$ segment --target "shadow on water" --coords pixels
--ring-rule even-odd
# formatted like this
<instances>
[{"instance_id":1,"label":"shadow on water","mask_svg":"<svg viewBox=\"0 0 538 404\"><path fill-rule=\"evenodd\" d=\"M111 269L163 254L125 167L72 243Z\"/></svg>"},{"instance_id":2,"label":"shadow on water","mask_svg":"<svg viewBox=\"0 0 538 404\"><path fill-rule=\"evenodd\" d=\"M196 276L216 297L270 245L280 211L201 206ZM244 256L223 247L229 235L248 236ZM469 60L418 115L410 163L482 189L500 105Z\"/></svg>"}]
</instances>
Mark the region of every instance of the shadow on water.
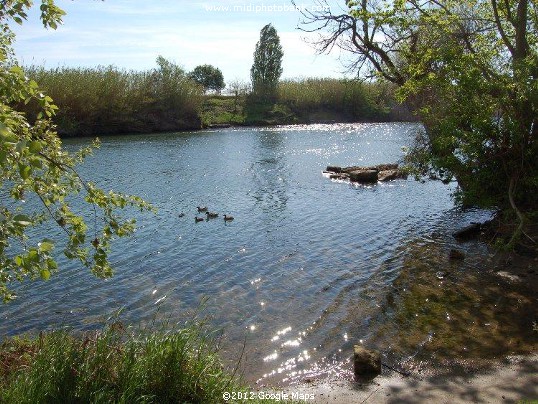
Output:
<instances>
[{"instance_id":1,"label":"shadow on water","mask_svg":"<svg viewBox=\"0 0 538 404\"><path fill-rule=\"evenodd\" d=\"M449 259L449 249L434 240L414 240L405 245L401 271L386 294L380 306L380 313L376 320L375 331L368 342L385 352L388 362L401 362L401 366L412 371L424 371L434 365L435 373L465 371L489 366L488 360L501 358L509 355L530 353L538 349L538 332L535 327L538 316L538 275L535 270L536 263L528 261L519 267L507 268L505 263L500 266L498 260L491 254L481 254L479 245L471 246L470 251L479 251L473 256L467 256L464 261ZM513 275L507 275L506 270Z\"/></svg>"}]
</instances>

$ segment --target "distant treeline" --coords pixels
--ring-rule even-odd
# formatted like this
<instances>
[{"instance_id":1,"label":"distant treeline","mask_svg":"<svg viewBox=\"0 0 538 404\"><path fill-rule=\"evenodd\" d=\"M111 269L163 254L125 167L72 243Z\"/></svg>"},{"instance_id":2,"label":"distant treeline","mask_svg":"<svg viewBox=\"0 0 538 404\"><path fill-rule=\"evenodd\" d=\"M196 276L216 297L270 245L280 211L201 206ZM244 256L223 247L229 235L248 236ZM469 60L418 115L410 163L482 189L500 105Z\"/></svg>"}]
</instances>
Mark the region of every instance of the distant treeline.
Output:
<instances>
[{"instance_id":1,"label":"distant treeline","mask_svg":"<svg viewBox=\"0 0 538 404\"><path fill-rule=\"evenodd\" d=\"M227 96L205 96L203 87L192 80L185 70L160 56L157 60L158 68L146 71L132 71L111 67L78 68L62 67L51 69L33 66L26 68L27 75L38 83L59 108L54 120L61 136L71 136L129 133L142 133L198 129L204 125L223 124L255 125L344 121L380 121L413 119L411 115L395 101L394 88L388 83L367 83L354 80L326 79L306 79L281 81L278 86L277 98L270 103L253 99L248 84L236 82L229 86ZM21 106L30 118L37 112L37 105Z\"/></svg>"}]
</instances>

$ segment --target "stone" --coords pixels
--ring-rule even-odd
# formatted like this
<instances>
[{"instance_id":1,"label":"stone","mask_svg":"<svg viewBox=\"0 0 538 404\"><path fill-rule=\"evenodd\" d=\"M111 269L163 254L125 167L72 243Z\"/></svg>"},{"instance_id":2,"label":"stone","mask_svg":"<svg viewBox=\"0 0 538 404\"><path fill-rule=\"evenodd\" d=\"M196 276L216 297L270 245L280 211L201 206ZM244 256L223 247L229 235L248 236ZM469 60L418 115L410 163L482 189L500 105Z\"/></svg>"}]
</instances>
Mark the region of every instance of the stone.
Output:
<instances>
[{"instance_id":1,"label":"stone","mask_svg":"<svg viewBox=\"0 0 538 404\"><path fill-rule=\"evenodd\" d=\"M479 223L472 223L472 224L468 226L453 233L453 237L457 239L464 240L472 239L473 238L478 236L481 230L481 224Z\"/></svg>"},{"instance_id":2,"label":"stone","mask_svg":"<svg viewBox=\"0 0 538 404\"><path fill-rule=\"evenodd\" d=\"M340 173L342 172L342 168L338 166L327 166L326 171L336 173Z\"/></svg>"},{"instance_id":3,"label":"stone","mask_svg":"<svg viewBox=\"0 0 538 404\"><path fill-rule=\"evenodd\" d=\"M451 249L451 250L449 254L449 259L454 260L464 260L465 258L465 253L460 250L455 249Z\"/></svg>"},{"instance_id":4,"label":"stone","mask_svg":"<svg viewBox=\"0 0 538 404\"><path fill-rule=\"evenodd\" d=\"M355 182L364 183L377 183L378 179L378 171L374 170L356 170L358 171L353 171L349 173L349 177L351 181Z\"/></svg>"},{"instance_id":5,"label":"stone","mask_svg":"<svg viewBox=\"0 0 538 404\"><path fill-rule=\"evenodd\" d=\"M379 176L379 181L390 181L398 179L405 179L407 178L407 174L400 170L396 169L391 169L389 170L383 170L379 171L378 178Z\"/></svg>"},{"instance_id":6,"label":"stone","mask_svg":"<svg viewBox=\"0 0 538 404\"><path fill-rule=\"evenodd\" d=\"M382 182L387 181L393 180L397 178L398 178L398 171L396 170L382 170L384 171L380 171L378 175L378 180Z\"/></svg>"},{"instance_id":7,"label":"stone","mask_svg":"<svg viewBox=\"0 0 538 404\"><path fill-rule=\"evenodd\" d=\"M360 345L354 345L354 357L353 361L354 365L354 372L355 376L364 377L364 376L373 377L378 376L381 372L381 357L379 352L375 351L371 351L366 349Z\"/></svg>"}]
</instances>

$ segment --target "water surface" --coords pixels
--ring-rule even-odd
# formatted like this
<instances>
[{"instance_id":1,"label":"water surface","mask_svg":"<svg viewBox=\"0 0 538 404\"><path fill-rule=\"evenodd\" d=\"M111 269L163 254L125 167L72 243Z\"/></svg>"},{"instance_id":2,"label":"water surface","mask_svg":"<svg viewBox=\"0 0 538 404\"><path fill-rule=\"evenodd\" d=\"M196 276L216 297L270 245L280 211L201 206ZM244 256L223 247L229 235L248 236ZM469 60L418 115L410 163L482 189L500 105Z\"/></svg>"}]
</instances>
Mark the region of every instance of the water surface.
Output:
<instances>
[{"instance_id":1,"label":"water surface","mask_svg":"<svg viewBox=\"0 0 538 404\"><path fill-rule=\"evenodd\" d=\"M410 144L421 125L397 123L393 124L345 124L236 129L141 136L103 137L101 149L79 169L102 187L139 195L158 207L157 215L137 215L139 228L134 237L118 242L112 258L117 276L105 281L97 280L73 263L66 263L60 275L47 282L34 283L19 290L21 299L0 308L0 335L12 335L65 325L80 330L93 329L113 311L122 308L121 319L139 325L150 322L158 309L173 321L182 319L186 311L196 309L204 298L214 326L224 329L224 356L232 361L239 357L244 345L243 366L249 380L270 383L297 378L315 368L329 369L343 361L352 344L376 334L373 320L394 279L398 276L408 240L430 240L437 229L442 235L474 218L455 209L451 195L456 187L435 182L420 183L410 179L369 186L360 186L331 180L321 174L326 165L367 165L398 162L403 156L402 147ZM197 223L193 222L198 205L207 205L212 211L235 216L235 221L226 224L222 218ZM65 143L71 149L87 144L88 140L70 140Z\"/></svg>"}]
</instances>

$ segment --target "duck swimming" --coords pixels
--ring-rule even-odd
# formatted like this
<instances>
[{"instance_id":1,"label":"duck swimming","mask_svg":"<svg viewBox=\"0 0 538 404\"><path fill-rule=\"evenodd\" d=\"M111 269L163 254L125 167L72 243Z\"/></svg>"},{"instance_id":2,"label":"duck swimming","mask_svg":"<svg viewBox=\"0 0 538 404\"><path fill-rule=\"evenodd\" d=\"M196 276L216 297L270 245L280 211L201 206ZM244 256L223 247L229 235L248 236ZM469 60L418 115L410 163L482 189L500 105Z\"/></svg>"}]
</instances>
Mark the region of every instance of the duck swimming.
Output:
<instances>
[{"instance_id":1,"label":"duck swimming","mask_svg":"<svg viewBox=\"0 0 538 404\"><path fill-rule=\"evenodd\" d=\"M206 207L202 207L198 206L197 208L198 212L207 212L208 208Z\"/></svg>"},{"instance_id":2,"label":"duck swimming","mask_svg":"<svg viewBox=\"0 0 538 404\"><path fill-rule=\"evenodd\" d=\"M225 214L224 217L224 221L233 221L234 219L234 217L233 216L229 216Z\"/></svg>"},{"instance_id":3,"label":"duck swimming","mask_svg":"<svg viewBox=\"0 0 538 404\"><path fill-rule=\"evenodd\" d=\"M204 221L204 218L198 217L195 216L195 220L196 224L198 222Z\"/></svg>"},{"instance_id":4,"label":"duck swimming","mask_svg":"<svg viewBox=\"0 0 538 404\"><path fill-rule=\"evenodd\" d=\"M207 218L214 218L218 217L218 213L210 212L206 212Z\"/></svg>"}]
</instances>

